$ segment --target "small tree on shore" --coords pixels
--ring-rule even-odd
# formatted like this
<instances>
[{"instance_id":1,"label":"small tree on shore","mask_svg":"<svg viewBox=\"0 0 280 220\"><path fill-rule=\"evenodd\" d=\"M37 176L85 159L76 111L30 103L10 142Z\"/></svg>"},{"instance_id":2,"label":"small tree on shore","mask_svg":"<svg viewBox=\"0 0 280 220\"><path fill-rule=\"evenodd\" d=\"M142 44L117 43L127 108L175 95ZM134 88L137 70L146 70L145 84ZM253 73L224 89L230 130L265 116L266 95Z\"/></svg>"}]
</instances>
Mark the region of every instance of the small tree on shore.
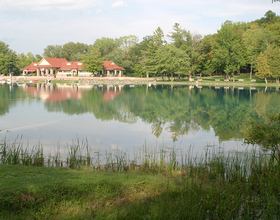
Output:
<instances>
[{"instance_id":1,"label":"small tree on shore","mask_svg":"<svg viewBox=\"0 0 280 220\"><path fill-rule=\"evenodd\" d=\"M256 70L257 70L256 75L257 76L262 79L265 79L266 84L267 82L267 77L271 77L272 75L272 74L270 70L270 66L269 66L267 58L265 54L261 52L257 59L257 63Z\"/></svg>"}]
</instances>

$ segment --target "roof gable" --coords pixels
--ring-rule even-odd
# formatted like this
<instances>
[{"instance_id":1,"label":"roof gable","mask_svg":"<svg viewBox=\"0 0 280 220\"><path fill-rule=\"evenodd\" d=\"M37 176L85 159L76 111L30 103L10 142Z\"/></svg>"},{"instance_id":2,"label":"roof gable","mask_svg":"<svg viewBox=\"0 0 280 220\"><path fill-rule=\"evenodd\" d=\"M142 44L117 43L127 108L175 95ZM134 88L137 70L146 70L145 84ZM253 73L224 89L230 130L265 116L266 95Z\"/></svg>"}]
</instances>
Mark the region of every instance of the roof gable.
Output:
<instances>
[{"instance_id":1,"label":"roof gable","mask_svg":"<svg viewBox=\"0 0 280 220\"><path fill-rule=\"evenodd\" d=\"M65 62L69 62L65 59L61 58L44 58L39 62L38 66L40 67L44 66L44 67L48 66L53 67L57 67L57 68L61 67L62 63Z\"/></svg>"},{"instance_id":2,"label":"roof gable","mask_svg":"<svg viewBox=\"0 0 280 220\"><path fill-rule=\"evenodd\" d=\"M37 64L40 65L52 65L44 58Z\"/></svg>"},{"instance_id":3,"label":"roof gable","mask_svg":"<svg viewBox=\"0 0 280 220\"><path fill-rule=\"evenodd\" d=\"M118 66L112 61L104 61L103 65L103 69L106 70L126 70L123 68Z\"/></svg>"}]
</instances>

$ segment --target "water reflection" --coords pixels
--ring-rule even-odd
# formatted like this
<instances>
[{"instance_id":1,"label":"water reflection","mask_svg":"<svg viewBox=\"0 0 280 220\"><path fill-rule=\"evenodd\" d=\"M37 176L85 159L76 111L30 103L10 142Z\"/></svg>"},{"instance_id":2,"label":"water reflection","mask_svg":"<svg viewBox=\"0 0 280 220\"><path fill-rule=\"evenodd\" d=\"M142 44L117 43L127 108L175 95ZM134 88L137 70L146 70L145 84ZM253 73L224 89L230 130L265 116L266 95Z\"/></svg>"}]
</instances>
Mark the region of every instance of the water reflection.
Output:
<instances>
[{"instance_id":1,"label":"water reflection","mask_svg":"<svg viewBox=\"0 0 280 220\"><path fill-rule=\"evenodd\" d=\"M234 87L224 86L203 87L199 85L194 86L172 85L161 85L145 84L132 86L120 84L79 84L71 83L69 84L4 85L0 86L0 111L2 124L0 130L5 131L9 124L16 124L33 123L31 118L29 122L18 119L11 118L10 109L18 109L17 105L21 105L21 110L26 115L31 111L40 111L40 115L43 119L56 121L61 129L72 135L82 127L83 135L97 135L97 130L101 129L99 136L106 134L99 142L103 142L103 138L112 139L117 135L121 143L134 146L137 139L133 140L129 137L147 135L147 131L154 136L154 140L163 139L173 141L183 141L189 144L195 144L199 141L205 143L218 141L219 143L236 140L242 141L246 132L249 120L253 119L260 122L265 121L268 113L279 112L280 106L279 88ZM36 109L32 104L36 100L42 100L44 111ZM132 127L126 127L122 123L135 125ZM29 109L23 109L23 105L29 105ZM141 143L136 144L143 144L145 136ZM51 131L56 130L52 126ZM61 121L63 118L68 122ZM76 119L75 115L81 117ZM112 146L117 144L111 142Z\"/></svg>"},{"instance_id":2,"label":"water reflection","mask_svg":"<svg viewBox=\"0 0 280 220\"><path fill-rule=\"evenodd\" d=\"M42 99L45 102L62 102L71 99L81 99L81 91L74 88L75 87L70 85L66 85L42 84L39 83L35 86L27 86L23 87L23 91L24 91L32 95L33 97Z\"/></svg>"},{"instance_id":3,"label":"water reflection","mask_svg":"<svg viewBox=\"0 0 280 220\"><path fill-rule=\"evenodd\" d=\"M124 85L106 85L106 90L103 90L103 85L94 86L89 84L74 84L76 83L68 84L52 84L48 83L48 84L39 83L34 86L35 85L29 85L27 84L22 87L24 92L26 92L31 95L35 98L39 98L43 100L45 102L63 102L63 101L75 99L80 100L82 96L82 91L97 88L103 91L103 99L107 101L111 101L112 100L123 93L122 89ZM18 83L17 86L19 86Z\"/></svg>"}]
</instances>

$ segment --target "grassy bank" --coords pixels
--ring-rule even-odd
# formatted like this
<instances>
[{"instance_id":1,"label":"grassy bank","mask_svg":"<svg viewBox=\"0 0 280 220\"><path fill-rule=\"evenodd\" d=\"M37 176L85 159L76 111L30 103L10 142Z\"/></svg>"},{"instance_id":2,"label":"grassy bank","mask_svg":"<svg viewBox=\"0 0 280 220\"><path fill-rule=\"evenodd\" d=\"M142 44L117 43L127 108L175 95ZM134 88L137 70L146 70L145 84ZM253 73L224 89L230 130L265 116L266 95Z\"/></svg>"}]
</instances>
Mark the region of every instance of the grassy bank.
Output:
<instances>
[{"instance_id":1,"label":"grassy bank","mask_svg":"<svg viewBox=\"0 0 280 220\"><path fill-rule=\"evenodd\" d=\"M0 219L278 219L280 215L280 188L279 184L280 174L279 165L275 156L253 149L242 152L227 152L215 149L206 151L203 155L196 157L191 154L191 150L184 155L177 156L172 149L169 154L164 148L148 149L144 146L140 152L136 152L134 160L128 160L125 153L121 152L108 154L106 163L98 165L98 160L93 159L93 155L87 154L87 144L78 143L69 146L69 152L63 163L65 167L61 167L62 160L58 156L45 158L40 145L34 147L31 151L27 152L20 143L7 144L3 142L1 146L0 185Z\"/></svg>"},{"instance_id":2,"label":"grassy bank","mask_svg":"<svg viewBox=\"0 0 280 220\"><path fill-rule=\"evenodd\" d=\"M232 86L236 85L240 86L244 85L245 86L247 85L256 87L259 86L280 86L280 84L278 83L268 81L268 83L265 83L265 81L259 78L254 75L252 75L252 79L250 79L250 74L241 74L234 76L234 82L232 77L229 81L225 81L225 76L223 75L217 75L213 76L201 77L201 81L197 81L199 77L193 77L194 81L190 82L188 78L179 79L177 78L172 82L175 83L181 83L205 85L215 85L220 86L218 85L225 86ZM158 77L157 79L157 83L170 83L171 81L166 78L163 82L162 78Z\"/></svg>"}]
</instances>

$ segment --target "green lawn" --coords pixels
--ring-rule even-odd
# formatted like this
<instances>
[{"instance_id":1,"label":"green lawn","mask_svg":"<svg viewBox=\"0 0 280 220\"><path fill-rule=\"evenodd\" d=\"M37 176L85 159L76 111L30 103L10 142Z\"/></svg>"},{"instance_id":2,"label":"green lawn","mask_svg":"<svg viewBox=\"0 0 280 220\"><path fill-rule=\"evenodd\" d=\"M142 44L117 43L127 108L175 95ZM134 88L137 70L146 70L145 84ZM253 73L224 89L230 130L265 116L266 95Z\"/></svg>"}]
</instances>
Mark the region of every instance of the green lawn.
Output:
<instances>
[{"instance_id":1,"label":"green lawn","mask_svg":"<svg viewBox=\"0 0 280 220\"><path fill-rule=\"evenodd\" d=\"M231 76L231 79L227 82L228 81L224 81L225 77L224 75L219 75L204 77L201 78L202 80L203 81L198 84L214 84L216 85L221 84L225 85L224 84L228 85L235 84L242 85L242 84L246 85L261 86L280 86L279 82L277 85L275 82L271 83L269 82L266 84L264 80L259 78L253 74L252 76L252 80L257 80L254 82L252 82L250 78L250 74L241 74L239 75L235 75L234 77L235 81L234 83ZM174 83L190 83L190 82L188 78L185 78L180 80L177 78L175 78ZM165 78L164 82L161 77L157 77L157 82L163 82L169 83L172 82L167 79L169 78ZM196 83L198 77L191 77L195 80L191 83ZM238 81L240 80L245 80L243 81Z\"/></svg>"},{"instance_id":2,"label":"green lawn","mask_svg":"<svg viewBox=\"0 0 280 220\"><path fill-rule=\"evenodd\" d=\"M180 187L175 179L170 180L163 175L154 175L128 173L94 172L88 169L78 170L71 170L64 168L57 168L35 167L12 165L0 165L0 171L1 175L0 184L1 189L0 196L0 219L99 219L103 218L108 219L124 218L133 219L150 215L150 205L154 206L162 200L162 196L167 192L172 193L175 188ZM140 206L143 210L139 211Z\"/></svg>"}]
</instances>

